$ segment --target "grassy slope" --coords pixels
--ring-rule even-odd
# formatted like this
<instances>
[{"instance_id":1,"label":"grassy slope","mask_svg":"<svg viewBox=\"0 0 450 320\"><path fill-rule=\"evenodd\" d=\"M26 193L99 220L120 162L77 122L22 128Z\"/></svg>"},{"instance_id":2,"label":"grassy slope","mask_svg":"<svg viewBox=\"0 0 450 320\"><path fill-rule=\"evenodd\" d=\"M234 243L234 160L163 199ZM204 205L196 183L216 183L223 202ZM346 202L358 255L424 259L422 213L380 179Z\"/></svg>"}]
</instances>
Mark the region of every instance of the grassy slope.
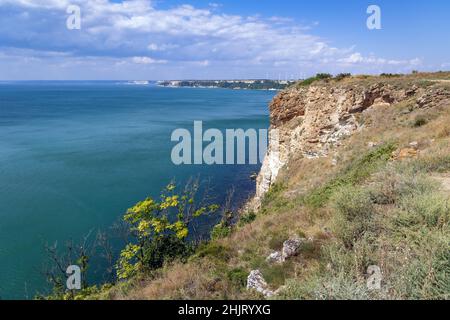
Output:
<instances>
[{"instance_id":1,"label":"grassy slope","mask_svg":"<svg viewBox=\"0 0 450 320\"><path fill-rule=\"evenodd\" d=\"M363 115L367 127L346 140L331 157L313 160L293 159L267 196L255 221L237 226L229 237L204 245L186 264L175 263L152 275L117 285L96 298L133 299L225 299L264 298L245 289L247 274L254 269L260 269L273 290L285 286L277 299L304 299L383 298L396 299L419 298L427 299L450 298L450 217L449 196L436 177L446 177L442 174L450 171L450 106L437 109L405 111L411 109L408 101L394 106L378 108ZM280 250L283 241L293 235L299 235L311 239L302 249L300 255L281 265L270 265L264 259L274 250ZM369 265L378 265L383 271L382 291L368 291L366 285L366 270ZM392 151L409 146L412 141L418 141L419 157L398 161L392 160ZM425 120L420 127L415 126L418 115ZM369 141L379 143L378 147L369 148ZM332 165L332 157L338 160L338 165ZM446 82L434 85L449 86ZM450 78L445 74L437 77Z\"/></svg>"}]
</instances>

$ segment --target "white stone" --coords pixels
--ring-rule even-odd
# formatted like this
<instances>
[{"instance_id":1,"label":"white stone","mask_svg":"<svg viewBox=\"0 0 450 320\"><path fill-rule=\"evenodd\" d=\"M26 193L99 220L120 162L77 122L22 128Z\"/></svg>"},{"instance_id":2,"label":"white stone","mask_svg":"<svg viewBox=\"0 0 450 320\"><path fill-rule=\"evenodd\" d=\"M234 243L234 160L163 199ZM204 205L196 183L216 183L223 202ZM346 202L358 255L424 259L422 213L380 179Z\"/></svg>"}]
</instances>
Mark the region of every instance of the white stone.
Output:
<instances>
[{"instance_id":1,"label":"white stone","mask_svg":"<svg viewBox=\"0 0 450 320\"><path fill-rule=\"evenodd\" d=\"M417 148L419 144L417 141L414 141L410 143L409 146L413 148Z\"/></svg>"},{"instance_id":2,"label":"white stone","mask_svg":"<svg viewBox=\"0 0 450 320\"><path fill-rule=\"evenodd\" d=\"M296 237L298 238L293 238L285 241L283 244L282 255L283 259L286 259L293 256L297 255L299 251L301 246L305 241L305 239L300 238Z\"/></svg>"},{"instance_id":3,"label":"white stone","mask_svg":"<svg viewBox=\"0 0 450 320\"><path fill-rule=\"evenodd\" d=\"M280 263L284 262L284 260L281 252L277 251L272 253L266 258L266 260L267 262L272 263Z\"/></svg>"},{"instance_id":4,"label":"white stone","mask_svg":"<svg viewBox=\"0 0 450 320\"><path fill-rule=\"evenodd\" d=\"M250 272L250 273L247 280L247 289L250 290L254 290L262 294L267 297L270 297L274 295L274 292L269 289L267 284L263 277L262 273L258 270L254 270Z\"/></svg>"}]
</instances>

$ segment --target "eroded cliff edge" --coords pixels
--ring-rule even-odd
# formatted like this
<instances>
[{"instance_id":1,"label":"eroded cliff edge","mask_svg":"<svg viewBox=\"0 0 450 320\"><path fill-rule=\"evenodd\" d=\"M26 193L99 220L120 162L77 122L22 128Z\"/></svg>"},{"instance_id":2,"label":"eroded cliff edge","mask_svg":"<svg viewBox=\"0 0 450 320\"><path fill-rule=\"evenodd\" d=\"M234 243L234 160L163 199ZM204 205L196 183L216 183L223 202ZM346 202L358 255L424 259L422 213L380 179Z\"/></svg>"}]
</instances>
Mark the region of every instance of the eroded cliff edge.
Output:
<instances>
[{"instance_id":1,"label":"eroded cliff edge","mask_svg":"<svg viewBox=\"0 0 450 320\"><path fill-rule=\"evenodd\" d=\"M448 103L450 96L448 91L433 85L433 80L426 81L415 78L406 81L371 79L360 79L356 77L345 81L323 81L307 86L297 85L280 92L273 100L270 105L270 123L268 151L257 179L256 194L250 205L251 209L258 209L264 196L276 181L280 171L294 157L318 158L331 155L335 147L340 145L343 139L370 125L362 121L362 114L373 108L393 105L406 100L411 101L411 109L418 108L428 108L440 104Z\"/></svg>"}]
</instances>

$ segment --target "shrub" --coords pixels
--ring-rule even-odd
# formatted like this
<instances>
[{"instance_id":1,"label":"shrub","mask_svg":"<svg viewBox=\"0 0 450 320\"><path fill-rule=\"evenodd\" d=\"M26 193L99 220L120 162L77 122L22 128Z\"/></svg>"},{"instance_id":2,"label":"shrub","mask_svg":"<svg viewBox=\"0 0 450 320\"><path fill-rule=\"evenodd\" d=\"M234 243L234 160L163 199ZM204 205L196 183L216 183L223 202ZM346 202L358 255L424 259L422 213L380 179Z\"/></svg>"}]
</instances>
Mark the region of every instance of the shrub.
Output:
<instances>
[{"instance_id":1,"label":"shrub","mask_svg":"<svg viewBox=\"0 0 450 320\"><path fill-rule=\"evenodd\" d=\"M347 275L331 276L322 277L317 275L312 275L306 279L298 280L291 279L286 281L286 288L280 293L279 299L294 300L366 300L370 299L370 294L364 282L355 282L352 278Z\"/></svg>"},{"instance_id":2,"label":"shrub","mask_svg":"<svg viewBox=\"0 0 450 320\"><path fill-rule=\"evenodd\" d=\"M234 213L230 210L225 210L222 216L221 220L218 224L214 226L211 232L211 240L215 240L227 237L228 236L232 233L233 227L235 223L235 217Z\"/></svg>"},{"instance_id":3,"label":"shrub","mask_svg":"<svg viewBox=\"0 0 450 320\"><path fill-rule=\"evenodd\" d=\"M279 287L284 285L286 280L293 269L293 265L292 261L287 261L282 264L264 265L260 268L263 275L268 284L275 288L279 288Z\"/></svg>"},{"instance_id":4,"label":"shrub","mask_svg":"<svg viewBox=\"0 0 450 320\"><path fill-rule=\"evenodd\" d=\"M270 239L268 243L270 249L273 250L281 250L283 246L283 244L287 239L285 235L281 233L277 234L273 234Z\"/></svg>"},{"instance_id":5,"label":"shrub","mask_svg":"<svg viewBox=\"0 0 450 320\"><path fill-rule=\"evenodd\" d=\"M262 209L260 212L264 214L276 212L287 209L293 205L292 202L287 199L283 196L283 192L287 189L286 185L281 183L277 183L272 185L269 190L264 197L262 203Z\"/></svg>"},{"instance_id":6,"label":"shrub","mask_svg":"<svg viewBox=\"0 0 450 320\"><path fill-rule=\"evenodd\" d=\"M256 218L257 216L255 212L252 211L245 214L240 217L239 225L242 226L252 223Z\"/></svg>"},{"instance_id":7,"label":"shrub","mask_svg":"<svg viewBox=\"0 0 450 320\"><path fill-rule=\"evenodd\" d=\"M450 170L450 154L449 149L447 145L440 145L438 151L435 151L428 155L423 156L413 161L411 165L415 171L430 172L446 172Z\"/></svg>"},{"instance_id":8,"label":"shrub","mask_svg":"<svg viewBox=\"0 0 450 320\"><path fill-rule=\"evenodd\" d=\"M184 260L191 255L194 251L193 246L183 240L179 238L174 235L169 235L163 238L156 238L143 248L143 255L142 262L144 266L150 270L154 270L162 267L166 263L172 262L176 259Z\"/></svg>"},{"instance_id":9,"label":"shrub","mask_svg":"<svg viewBox=\"0 0 450 320\"><path fill-rule=\"evenodd\" d=\"M232 231L232 227L231 226L227 226L224 222L221 222L216 225L213 228L211 232L211 239L214 240L221 239L226 237L230 235Z\"/></svg>"},{"instance_id":10,"label":"shrub","mask_svg":"<svg viewBox=\"0 0 450 320\"><path fill-rule=\"evenodd\" d=\"M336 237L342 240L347 247L352 247L355 241L371 229L373 221L373 215L375 209L371 199L370 193L364 189L351 186L347 186L337 192L333 200L333 205L335 212L332 223L332 230Z\"/></svg>"},{"instance_id":11,"label":"shrub","mask_svg":"<svg viewBox=\"0 0 450 320\"><path fill-rule=\"evenodd\" d=\"M445 248L432 255L414 259L407 264L401 267L392 279L393 281L394 294L396 298L407 299L422 299L435 300L437 299L446 300L450 299L450 251Z\"/></svg>"},{"instance_id":12,"label":"shrub","mask_svg":"<svg viewBox=\"0 0 450 320\"><path fill-rule=\"evenodd\" d=\"M381 205L395 204L403 197L435 190L435 182L422 174L415 171L413 166L409 163L398 163L376 174L374 178L374 181L368 189L374 202Z\"/></svg>"},{"instance_id":13,"label":"shrub","mask_svg":"<svg viewBox=\"0 0 450 320\"><path fill-rule=\"evenodd\" d=\"M428 122L428 120L423 116L417 116L414 121L413 123L413 127L421 127L427 124Z\"/></svg>"},{"instance_id":14,"label":"shrub","mask_svg":"<svg viewBox=\"0 0 450 320\"><path fill-rule=\"evenodd\" d=\"M332 75L327 73L317 73L316 76L308 78L300 82L300 85L303 86L308 86L317 81L322 80L327 80L332 78Z\"/></svg>"},{"instance_id":15,"label":"shrub","mask_svg":"<svg viewBox=\"0 0 450 320\"><path fill-rule=\"evenodd\" d=\"M187 187L181 195L176 194L174 184L170 184L162 191L160 202L149 197L128 210L123 219L129 224L130 230L136 239L122 250L116 266L118 279L125 279L133 276L140 272L150 271L162 266L167 259L185 258L189 247L188 239L189 225L192 221L202 216L213 213L219 208L215 205L196 207L194 198L199 186L196 182Z\"/></svg>"},{"instance_id":16,"label":"shrub","mask_svg":"<svg viewBox=\"0 0 450 320\"><path fill-rule=\"evenodd\" d=\"M227 276L228 280L234 285L238 287L245 287L247 283L247 278L249 273L245 270L241 268L235 268L229 271L228 270Z\"/></svg>"},{"instance_id":17,"label":"shrub","mask_svg":"<svg viewBox=\"0 0 450 320\"><path fill-rule=\"evenodd\" d=\"M319 80L328 79L332 78L332 75L328 73L319 73L314 77Z\"/></svg>"},{"instance_id":18,"label":"shrub","mask_svg":"<svg viewBox=\"0 0 450 320\"><path fill-rule=\"evenodd\" d=\"M449 202L447 198L437 193L429 192L430 193L416 194L402 198L400 205L402 211L397 218L397 222L399 225L408 226L418 225L427 226L430 228L441 228L449 224L450 220L450 209Z\"/></svg>"},{"instance_id":19,"label":"shrub","mask_svg":"<svg viewBox=\"0 0 450 320\"><path fill-rule=\"evenodd\" d=\"M228 261L231 257L231 250L228 248L222 245L215 243L207 243L209 244L204 244L200 245L194 257L202 258L206 257L210 257L221 261Z\"/></svg>"},{"instance_id":20,"label":"shrub","mask_svg":"<svg viewBox=\"0 0 450 320\"><path fill-rule=\"evenodd\" d=\"M351 74L349 73L341 73L335 76L335 80L340 81L346 78L351 77Z\"/></svg>"},{"instance_id":21,"label":"shrub","mask_svg":"<svg viewBox=\"0 0 450 320\"><path fill-rule=\"evenodd\" d=\"M275 183L270 187L268 192L265 195L263 201L263 205L269 203L273 201L281 195L283 191L284 191L288 188L283 184L279 183Z\"/></svg>"},{"instance_id":22,"label":"shrub","mask_svg":"<svg viewBox=\"0 0 450 320\"><path fill-rule=\"evenodd\" d=\"M399 74L385 73L381 73L380 76L383 77L393 78L394 77L401 77L404 75Z\"/></svg>"}]
</instances>

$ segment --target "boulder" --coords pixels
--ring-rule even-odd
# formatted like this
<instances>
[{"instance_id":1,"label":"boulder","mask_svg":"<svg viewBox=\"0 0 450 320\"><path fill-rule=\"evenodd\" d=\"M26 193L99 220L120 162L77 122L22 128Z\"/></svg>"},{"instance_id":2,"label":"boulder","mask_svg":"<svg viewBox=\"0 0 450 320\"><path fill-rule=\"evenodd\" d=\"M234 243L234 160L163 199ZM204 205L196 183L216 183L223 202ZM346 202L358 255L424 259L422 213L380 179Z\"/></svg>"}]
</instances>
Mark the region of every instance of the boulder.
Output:
<instances>
[{"instance_id":1,"label":"boulder","mask_svg":"<svg viewBox=\"0 0 450 320\"><path fill-rule=\"evenodd\" d=\"M302 238L296 237L297 238L292 238L288 240L287 240L283 243L282 256L284 260L290 257L295 256L297 255L301 247L301 245L307 240Z\"/></svg>"},{"instance_id":2,"label":"boulder","mask_svg":"<svg viewBox=\"0 0 450 320\"><path fill-rule=\"evenodd\" d=\"M262 294L267 297L270 297L274 295L274 292L269 289L267 284L263 277L262 273L258 270L255 270L251 271L247 279L247 289L250 290L254 290Z\"/></svg>"},{"instance_id":3,"label":"boulder","mask_svg":"<svg viewBox=\"0 0 450 320\"><path fill-rule=\"evenodd\" d=\"M403 148L398 150L393 153L393 159L398 161L406 159L415 158L418 156L419 152L417 149L413 148Z\"/></svg>"}]
</instances>

